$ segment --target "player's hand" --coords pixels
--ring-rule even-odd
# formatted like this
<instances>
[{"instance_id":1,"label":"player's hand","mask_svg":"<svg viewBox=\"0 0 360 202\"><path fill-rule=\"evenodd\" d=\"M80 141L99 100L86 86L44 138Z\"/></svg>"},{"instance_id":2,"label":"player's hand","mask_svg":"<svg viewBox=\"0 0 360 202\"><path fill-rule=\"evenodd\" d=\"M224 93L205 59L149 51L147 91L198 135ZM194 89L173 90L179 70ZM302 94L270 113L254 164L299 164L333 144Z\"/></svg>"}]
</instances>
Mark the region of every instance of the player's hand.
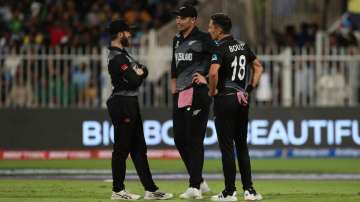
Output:
<instances>
[{"instance_id":1,"label":"player's hand","mask_svg":"<svg viewBox=\"0 0 360 202\"><path fill-rule=\"evenodd\" d=\"M251 94L252 90L253 91L254 88L251 84L247 86L245 91L246 91L247 94Z\"/></svg>"},{"instance_id":2,"label":"player's hand","mask_svg":"<svg viewBox=\"0 0 360 202\"><path fill-rule=\"evenodd\" d=\"M144 75L144 70L141 68L135 68L134 70L138 76L140 76Z\"/></svg>"},{"instance_id":3,"label":"player's hand","mask_svg":"<svg viewBox=\"0 0 360 202\"><path fill-rule=\"evenodd\" d=\"M139 68L143 70L143 75L142 75L145 79L148 75L148 70L146 66L142 64L139 64Z\"/></svg>"},{"instance_id":4,"label":"player's hand","mask_svg":"<svg viewBox=\"0 0 360 202\"><path fill-rule=\"evenodd\" d=\"M206 78L202 75L198 73L194 73L196 74L193 74L192 82L198 84L207 84Z\"/></svg>"},{"instance_id":5,"label":"player's hand","mask_svg":"<svg viewBox=\"0 0 360 202\"><path fill-rule=\"evenodd\" d=\"M237 92L237 94L238 102L243 106L249 105L248 104L248 93L246 92L241 91Z\"/></svg>"}]
</instances>

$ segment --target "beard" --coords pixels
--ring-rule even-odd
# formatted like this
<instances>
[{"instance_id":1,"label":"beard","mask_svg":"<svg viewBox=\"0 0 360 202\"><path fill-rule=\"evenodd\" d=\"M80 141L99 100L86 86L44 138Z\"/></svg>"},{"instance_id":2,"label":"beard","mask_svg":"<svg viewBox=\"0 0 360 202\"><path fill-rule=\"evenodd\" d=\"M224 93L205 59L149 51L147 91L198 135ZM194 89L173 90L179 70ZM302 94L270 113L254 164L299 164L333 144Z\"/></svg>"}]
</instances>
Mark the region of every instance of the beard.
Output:
<instances>
[{"instance_id":1,"label":"beard","mask_svg":"<svg viewBox=\"0 0 360 202\"><path fill-rule=\"evenodd\" d=\"M130 43L129 39L126 37L124 37L120 39L120 42L123 47L129 47Z\"/></svg>"}]
</instances>

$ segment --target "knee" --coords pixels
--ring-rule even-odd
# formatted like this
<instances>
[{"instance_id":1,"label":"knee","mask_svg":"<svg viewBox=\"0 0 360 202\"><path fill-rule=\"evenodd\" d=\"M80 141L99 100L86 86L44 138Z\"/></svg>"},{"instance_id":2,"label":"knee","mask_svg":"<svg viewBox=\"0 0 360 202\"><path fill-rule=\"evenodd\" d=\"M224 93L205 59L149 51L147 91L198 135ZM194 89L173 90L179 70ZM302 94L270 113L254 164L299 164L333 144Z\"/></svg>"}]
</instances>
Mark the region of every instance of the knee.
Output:
<instances>
[{"instance_id":1,"label":"knee","mask_svg":"<svg viewBox=\"0 0 360 202\"><path fill-rule=\"evenodd\" d=\"M114 149L112 154L114 159L114 157L122 159L127 159L128 155L129 155L130 151L128 147L124 147L116 146L114 144Z\"/></svg>"},{"instance_id":2,"label":"knee","mask_svg":"<svg viewBox=\"0 0 360 202\"><path fill-rule=\"evenodd\" d=\"M174 142L176 147L179 149L180 147L180 149L184 147L186 145L186 141L184 139L174 138Z\"/></svg>"},{"instance_id":3,"label":"knee","mask_svg":"<svg viewBox=\"0 0 360 202\"><path fill-rule=\"evenodd\" d=\"M184 132L183 134L179 133L175 133L174 136L174 141L176 146L182 145L180 146L182 146L186 144L186 138L184 136Z\"/></svg>"},{"instance_id":4,"label":"knee","mask_svg":"<svg viewBox=\"0 0 360 202\"><path fill-rule=\"evenodd\" d=\"M139 155L144 156L146 156L147 150L147 148L145 144L143 145L141 145L133 146L131 150L130 149L130 154L132 158Z\"/></svg>"}]
</instances>

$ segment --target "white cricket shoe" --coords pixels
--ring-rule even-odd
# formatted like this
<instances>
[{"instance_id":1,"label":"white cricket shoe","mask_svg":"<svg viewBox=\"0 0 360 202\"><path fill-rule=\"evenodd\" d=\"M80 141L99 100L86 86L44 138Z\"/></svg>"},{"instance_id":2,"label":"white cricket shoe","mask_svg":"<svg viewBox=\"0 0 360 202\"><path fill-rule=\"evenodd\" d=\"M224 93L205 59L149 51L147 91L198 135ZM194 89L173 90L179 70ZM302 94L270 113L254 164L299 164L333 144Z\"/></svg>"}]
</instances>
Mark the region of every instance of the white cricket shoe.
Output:
<instances>
[{"instance_id":1,"label":"white cricket shoe","mask_svg":"<svg viewBox=\"0 0 360 202\"><path fill-rule=\"evenodd\" d=\"M180 198L185 199L201 199L203 198L200 189L195 188L191 187L189 187L184 193L179 196Z\"/></svg>"},{"instance_id":2,"label":"white cricket shoe","mask_svg":"<svg viewBox=\"0 0 360 202\"><path fill-rule=\"evenodd\" d=\"M158 190L157 190L153 192L147 191L145 191L144 198L146 200L166 200L172 198L173 198L173 194L169 193L162 192Z\"/></svg>"},{"instance_id":3,"label":"white cricket shoe","mask_svg":"<svg viewBox=\"0 0 360 202\"><path fill-rule=\"evenodd\" d=\"M202 194L210 191L210 189L208 185L205 180L200 184L200 190Z\"/></svg>"},{"instance_id":4,"label":"white cricket shoe","mask_svg":"<svg viewBox=\"0 0 360 202\"><path fill-rule=\"evenodd\" d=\"M263 199L262 195L256 192L255 189L251 188L244 191L244 200L253 201L257 200L261 200Z\"/></svg>"},{"instance_id":5,"label":"white cricket shoe","mask_svg":"<svg viewBox=\"0 0 360 202\"><path fill-rule=\"evenodd\" d=\"M221 192L217 195L212 196L211 199L213 201L237 201L236 192L235 190L232 195L224 195L224 192Z\"/></svg>"},{"instance_id":6,"label":"white cricket shoe","mask_svg":"<svg viewBox=\"0 0 360 202\"><path fill-rule=\"evenodd\" d=\"M133 194L125 190L120 190L122 191L116 192L113 191L111 196L111 200L137 200L142 196L135 194Z\"/></svg>"}]
</instances>

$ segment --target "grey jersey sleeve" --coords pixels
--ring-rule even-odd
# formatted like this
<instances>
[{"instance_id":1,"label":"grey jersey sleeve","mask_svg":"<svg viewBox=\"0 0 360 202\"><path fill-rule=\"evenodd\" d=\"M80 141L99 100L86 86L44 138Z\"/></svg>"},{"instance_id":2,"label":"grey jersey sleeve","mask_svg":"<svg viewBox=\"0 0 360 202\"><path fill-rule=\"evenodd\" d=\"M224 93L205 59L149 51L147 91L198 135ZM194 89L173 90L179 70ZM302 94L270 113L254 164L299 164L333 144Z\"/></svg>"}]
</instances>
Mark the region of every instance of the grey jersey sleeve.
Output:
<instances>
[{"instance_id":1,"label":"grey jersey sleeve","mask_svg":"<svg viewBox=\"0 0 360 202\"><path fill-rule=\"evenodd\" d=\"M176 68L175 53L175 45L176 37L174 37L173 41L172 50L172 54L171 69L171 76L172 80L174 78L176 78Z\"/></svg>"}]
</instances>

